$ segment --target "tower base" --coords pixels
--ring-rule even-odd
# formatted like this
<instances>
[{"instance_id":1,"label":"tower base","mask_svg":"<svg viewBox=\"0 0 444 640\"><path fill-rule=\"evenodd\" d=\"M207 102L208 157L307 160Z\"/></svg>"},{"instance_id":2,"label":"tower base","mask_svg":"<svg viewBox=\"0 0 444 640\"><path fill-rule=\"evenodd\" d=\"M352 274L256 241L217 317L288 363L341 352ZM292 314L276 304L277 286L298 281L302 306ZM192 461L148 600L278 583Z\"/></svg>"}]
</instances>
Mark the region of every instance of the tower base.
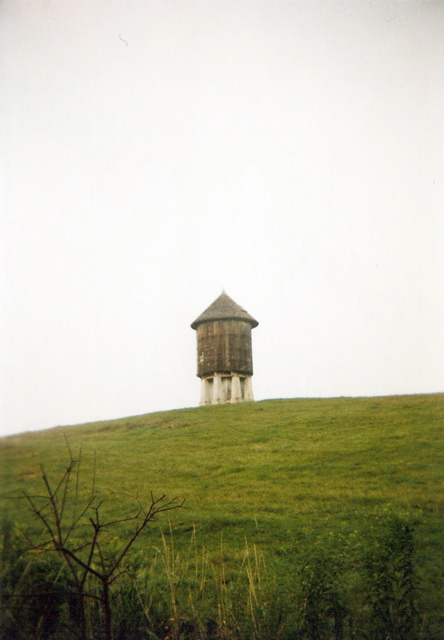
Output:
<instances>
[{"instance_id":1,"label":"tower base","mask_svg":"<svg viewBox=\"0 0 444 640\"><path fill-rule=\"evenodd\" d=\"M201 397L200 406L218 404L245 402L254 400L252 385L252 375L246 375L243 376L233 372L229 374L222 374L216 373L201 379Z\"/></svg>"}]
</instances>

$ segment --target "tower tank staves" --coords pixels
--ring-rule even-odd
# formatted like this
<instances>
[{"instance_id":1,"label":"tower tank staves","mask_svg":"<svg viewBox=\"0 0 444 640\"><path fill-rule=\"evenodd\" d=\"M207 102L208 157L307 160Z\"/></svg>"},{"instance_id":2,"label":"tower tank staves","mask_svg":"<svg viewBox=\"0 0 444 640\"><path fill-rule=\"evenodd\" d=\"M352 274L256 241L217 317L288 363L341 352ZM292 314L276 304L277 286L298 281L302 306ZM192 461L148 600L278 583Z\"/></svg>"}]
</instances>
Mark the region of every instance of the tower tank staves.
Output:
<instances>
[{"instance_id":1,"label":"tower tank staves","mask_svg":"<svg viewBox=\"0 0 444 640\"><path fill-rule=\"evenodd\" d=\"M251 329L257 326L258 322L224 292L190 325L197 333L197 376L202 380L200 405L253 401L252 379L253 371Z\"/></svg>"}]
</instances>

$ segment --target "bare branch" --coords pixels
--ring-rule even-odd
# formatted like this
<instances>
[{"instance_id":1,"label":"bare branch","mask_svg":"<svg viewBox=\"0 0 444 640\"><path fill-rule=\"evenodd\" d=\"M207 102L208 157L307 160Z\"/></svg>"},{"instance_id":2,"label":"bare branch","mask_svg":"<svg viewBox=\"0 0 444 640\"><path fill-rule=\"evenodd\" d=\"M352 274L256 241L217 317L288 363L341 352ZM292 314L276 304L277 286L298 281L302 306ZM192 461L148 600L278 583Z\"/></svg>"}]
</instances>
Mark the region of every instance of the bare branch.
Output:
<instances>
[{"instance_id":1,"label":"bare branch","mask_svg":"<svg viewBox=\"0 0 444 640\"><path fill-rule=\"evenodd\" d=\"M121 523L128 522L138 519L142 511L140 508L138 512L136 515L132 516L128 516L122 519L117 520L108 522L103 524L102 527L108 527L117 524Z\"/></svg>"},{"instance_id":2,"label":"bare branch","mask_svg":"<svg viewBox=\"0 0 444 640\"><path fill-rule=\"evenodd\" d=\"M158 506L165 496L163 496L155 501L153 498L147 513L139 526L135 530L133 534L116 559L109 572L110 577L119 566L131 547L134 543L142 531L153 518L159 513L175 509L181 508L184 502L178 503L178 498L175 498L162 506Z\"/></svg>"},{"instance_id":3,"label":"bare branch","mask_svg":"<svg viewBox=\"0 0 444 640\"><path fill-rule=\"evenodd\" d=\"M62 539L61 530L61 526L59 514L55 497L55 495L52 491L49 480L44 470L43 464L39 466L41 466L42 476L43 481L47 489L51 508L53 516L54 525L57 533L57 537L60 543ZM64 476L66 475L67 471L66 469ZM54 534L51 532L52 536Z\"/></svg>"},{"instance_id":4,"label":"bare branch","mask_svg":"<svg viewBox=\"0 0 444 640\"><path fill-rule=\"evenodd\" d=\"M42 514L41 512L33 502L33 498L24 492L26 498L31 506L31 510L43 524L50 536L53 543L55 544L56 540L53 531L48 522L46 518Z\"/></svg>"},{"instance_id":5,"label":"bare branch","mask_svg":"<svg viewBox=\"0 0 444 640\"><path fill-rule=\"evenodd\" d=\"M64 437L69 453L70 457L70 461L74 460L73 459L73 457L71 449L68 438L66 434L67 433L64 433Z\"/></svg>"},{"instance_id":6,"label":"bare branch","mask_svg":"<svg viewBox=\"0 0 444 640\"><path fill-rule=\"evenodd\" d=\"M84 508L78 516L71 524L68 528L65 536L63 542L65 544L72 532L91 506L95 499L95 496L92 496Z\"/></svg>"},{"instance_id":7,"label":"bare branch","mask_svg":"<svg viewBox=\"0 0 444 640\"><path fill-rule=\"evenodd\" d=\"M77 504L78 496L79 480L81 464L82 456L82 445L80 445L78 462L77 469L76 477L75 492L75 502L76 500L75 507ZM75 516L75 510L74 512L74 518Z\"/></svg>"},{"instance_id":8,"label":"bare branch","mask_svg":"<svg viewBox=\"0 0 444 640\"><path fill-rule=\"evenodd\" d=\"M94 494L95 494L95 490L96 472L96 451L94 451L93 466L93 472L92 485L92 489L91 493Z\"/></svg>"},{"instance_id":9,"label":"bare branch","mask_svg":"<svg viewBox=\"0 0 444 640\"><path fill-rule=\"evenodd\" d=\"M70 462L63 475L60 481L55 490L52 494L55 498L60 488L64 483L67 477L69 477L76 463L76 461L75 460L71 458ZM44 469L42 464L41 467L42 471L44 474Z\"/></svg>"},{"instance_id":10,"label":"bare branch","mask_svg":"<svg viewBox=\"0 0 444 640\"><path fill-rule=\"evenodd\" d=\"M65 473L64 482L63 480L64 486L63 493L61 502L60 515L60 521L62 521L66 503L68 493L69 485L71 474L75 464L75 462L72 462L72 467ZM58 489L57 487L56 492L57 494Z\"/></svg>"},{"instance_id":11,"label":"bare branch","mask_svg":"<svg viewBox=\"0 0 444 640\"><path fill-rule=\"evenodd\" d=\"M57 550L70 558L76 563L84 569L84 570L102 580L102 575L90 566L89 566L70 550L60 546Z\"/></svg>"}]
</instances>

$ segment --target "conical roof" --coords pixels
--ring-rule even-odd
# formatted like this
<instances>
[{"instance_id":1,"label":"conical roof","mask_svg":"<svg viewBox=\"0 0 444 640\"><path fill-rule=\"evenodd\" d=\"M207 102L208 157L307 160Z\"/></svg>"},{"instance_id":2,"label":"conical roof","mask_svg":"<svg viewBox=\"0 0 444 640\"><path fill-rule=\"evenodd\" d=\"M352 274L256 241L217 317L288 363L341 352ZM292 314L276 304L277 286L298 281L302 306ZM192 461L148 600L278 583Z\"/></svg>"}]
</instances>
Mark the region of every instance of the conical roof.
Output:
<instances>
[{"instance_id":1,"label":"conical roof","mask_svg":"<svg viewBox=\"0 0 444 640\"><path fill-rule=\"evenodd\" d=\"M221 295L191 324L192 329L197 329L198 325L205 322L224 319L239 319L248 321L254 329L259 324L248 312L243 309L223 291Z\"/></svg>"}]
</instances>

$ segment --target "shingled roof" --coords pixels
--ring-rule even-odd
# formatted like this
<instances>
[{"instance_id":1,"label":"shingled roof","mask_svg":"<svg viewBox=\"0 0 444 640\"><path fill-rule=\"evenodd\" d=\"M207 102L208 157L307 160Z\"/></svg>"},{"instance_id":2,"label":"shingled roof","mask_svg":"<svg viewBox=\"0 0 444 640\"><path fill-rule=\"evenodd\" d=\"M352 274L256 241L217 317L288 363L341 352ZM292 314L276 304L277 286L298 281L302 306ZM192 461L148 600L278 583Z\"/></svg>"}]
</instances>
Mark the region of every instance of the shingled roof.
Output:
<instances>
[{"instance_id":1,"label":"shingled roof","mask_svg":"<svg viewBox=\"0 0 444 640\"><path fill-rule=\"evenodd\" d=\"M221 295L191 324L192 329L197 329L199 324L215 320L226 319L239 319L248 321L254 329L259 324L248 312L243 309L223 291Z\"/></svg>"}]
</instances>

